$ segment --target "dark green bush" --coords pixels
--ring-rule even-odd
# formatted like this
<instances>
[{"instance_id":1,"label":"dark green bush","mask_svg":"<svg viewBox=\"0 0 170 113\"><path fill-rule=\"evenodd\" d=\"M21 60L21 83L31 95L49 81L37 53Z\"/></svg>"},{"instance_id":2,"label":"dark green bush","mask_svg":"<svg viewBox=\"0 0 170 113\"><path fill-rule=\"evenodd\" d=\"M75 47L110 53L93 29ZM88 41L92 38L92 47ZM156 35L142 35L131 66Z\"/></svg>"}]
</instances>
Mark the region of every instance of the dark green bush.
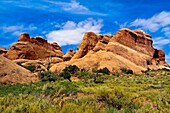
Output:
<instances>
[{"instance_id":1,"label":"dark green bush","mask_svg":"<svg viewBox=\"0 0 170 113\"><path fill-rule=\"evenodd\" d=\"M79 71L75 73L78 78L87 78L87 76L91 73L83 71Z\"/></svg>"},{"instance_id":2,"label":"dark green bush","mask_svg":"<svg viewBox=\"0 0 170 113\"><path fill-rule=\"evenodd\" d=\"M128 74L133 74L133 70L124 68L119 69L123 72L121 73Z\"/></svg>"},{"instance_id":3,"label":"dark green bush","mask_svg":"<svg viewBox=\"0 0 170 113\"><path fill-rule=\"evenodd\" d=\"M133 74L133 70L129 70L131 69L127 70L127 74Z\"/></svg>"},{"instance_id":4,"label":"dark green bush","mask_svg":"<svg viewBox=\"0 0 170 113\"><path fill-rule=\"evenodd\" d=\"M70 65L66 67L63 71L63 72L66 71L70 73L71 74L73 74L80 70L76 65Z\"/></svg>"},{"instance_id":5,"label":"dark green bush","mask_svg":"<svg viewBox=\"0 0 170 113\"><path fill-rule=\"evenodd\" d=\"M32 72L35 72L36 68L34 65L25 66L21 64L23 63L21 62L17 62L17 64Z\"/></svg>"},{"instance_id":6,"label":"dark green bush","mask_svg":"<svg viewBox=\"0 0 170 113\"><path fill-rule=\"evenodd\" d=\"M29 65L31 66L22 66L28 70L32 71L30 72L35 72L36 68L34 65Z\"/></svg>"},{"instance_id":7,"label":"dark green bush","mask_svg":"<svg viewBox=\"0 0 170 113\"><path fill-rule=\"evenodd\" d=\"M110 72L106 66L105 68L101 69L100 68L97 72L105 74L108 74L109 76Z\"/></svg>"},{"instance_id":8,"label":"dark green bush","mask_svg":"<svg viewBox=\"0 0 170 113\"><path fill-rule=\"evenodd\" d=\"M65 79L69 79L67 80L72 81L70 80L71 76L71 73L68 71L62 71L64 72L60 73L61 74L59 75Z\"/></svg>"},{"instance_id":9,"label":"dark green bush","mask_svg":"<svg viewBox=\"0 0 170 113\"><path fill-rule=\"evenodd\" d=\"M40 72L38 75L39 79L43 81L51 81L49 82L54 81L58 80L57 75L56 75L53 73L49 71L45 71L47 72Z\"/></svg>"},{"instance_id":10,"label":"dark green bush","mask_svg":"<svg viewBox=\"0 0 170 113\"><path fill-rule=\"evenodd\" d=\"M123 72L121 73L126 73L128 71L126 70L128 69L124 68L119 69Z\"/></svg>"},{"instance_id":11,"label":"dark green bush","mask_svg":"<svg viewBox=\"0 0 170 113\"><path fill-rule=\"evenodd\" d=\"M64 78L65 79L69 79L67 80L72 81L70 79L72 74L74 74L80 70L76 65L70 65L68 66L64 69L63 70L60 74L60 76Z\"/></svg>"}]
</instances>

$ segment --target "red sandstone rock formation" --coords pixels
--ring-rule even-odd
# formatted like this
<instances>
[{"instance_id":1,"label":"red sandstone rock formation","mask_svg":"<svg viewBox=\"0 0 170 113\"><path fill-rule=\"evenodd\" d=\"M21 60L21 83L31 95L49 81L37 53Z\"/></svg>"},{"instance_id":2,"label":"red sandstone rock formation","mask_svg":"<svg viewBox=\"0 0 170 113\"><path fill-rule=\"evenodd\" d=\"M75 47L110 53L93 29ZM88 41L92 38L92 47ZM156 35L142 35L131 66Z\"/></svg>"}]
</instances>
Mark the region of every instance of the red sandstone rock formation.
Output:
<instances>
[{"instance_id":1,"label":"red sandstone rock formation","mask_svg":"<svg viewBox=\"0 0 170 113\"><path fill-rule=\"evenodd\" d=\"M31 72L24 68L20 66L8 59L2 56L0 56L0 83L26 83L38 81L38 75L36 74L31 73Z\"/></svg>"},{"instance_id":2,"label":"red sandstone rock formation","mask_svg":"<svg viewBox=\"0 0 170 113\"><path fill-rule=\"evenodd\" d=\"M96 35L95 33L91 32L86 32L83 39L81 44L79 45L78 50L75 55L74 55L72 59L82 58L82 57L86 55L89 51L94 49L94 51L97 51L101 49L104 49L105 47L108 43L112 36L110 35Z\"/></svg>"},{"instance_id":3,"label":"red sandstone rock formation","mask_svg":"<svg viewBox=\"0 0 170 113\"><path fill-rule=\"evenodd\" d=\"M5 55L8 51L8 49L4 48L0 48L0 54L1 56L5 56Z\"/></svg>"},{"instance_id":4,"label":"red sandstone rock formation","mask_svg":"<svg viewBox=\"0 0 170 113\"><path fill-rule=\"evenodd\" d=\"M153 49L152 42L153 44L152 38L148 33L147 35L144 31L138 30L131 30L127 28L122 28L124 29L118 30L114 36L110 35L102 35L98 34L98 35L92 32L86 32L83 39L81 44L79 45L78 50L74 55L71 60L66 62L62 62L53 66L50 71L61 71L65 66L72 65L76 65L80 68L89 70L95 68L107 67L110 71L124 67L129 68L137 72L148 68L148 66L153 65L158 67L162 65L167 66L169 65L165 62L165 54L163 50L158 50L154 48Z\"/></svg>"},{"instance_id":5,"label":"red sandstone rock formation","mask_svg":"<svg viewBox=\"0 0 170 113\"><path fill-rule=\"evenodd\" d=\"M60 46L56 43L51 44L47 42L48 41L40 37L38 37L30 38L29 34L25 33L24 33L19 37L18 42L13 44L10 49L6 54L5 56L9 59L13 60L18 59L28 59L33 60L46 58L51 57L57 57L62 58L63 54L63 53Z\"/></svg>"},{"instance_id":6,"label":"red sandstone rock formation","mask_svg":"<svg viewBox=\"0 0 170 113\"><path fill-rule=\"evenodd\" d=\"M63 60L66 61L68 61L74 56L75 52L71 49L69 49L67 53L63 56Z\"/></svg>"}]
</instances>

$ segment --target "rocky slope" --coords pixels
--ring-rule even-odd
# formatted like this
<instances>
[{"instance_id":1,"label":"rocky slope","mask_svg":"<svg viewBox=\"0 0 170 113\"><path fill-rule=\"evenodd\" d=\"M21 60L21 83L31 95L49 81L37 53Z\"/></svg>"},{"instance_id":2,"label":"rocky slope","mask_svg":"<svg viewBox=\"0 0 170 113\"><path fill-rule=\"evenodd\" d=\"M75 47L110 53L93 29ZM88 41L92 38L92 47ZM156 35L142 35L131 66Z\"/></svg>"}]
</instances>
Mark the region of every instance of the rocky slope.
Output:
<instances>
[{"instance_id":1,"label":"rocky slope","mask_svg":"<svg viewBox=\"0 0 170 113\"><path fill-rule=\"evenodd\" d=\"M131 30L127 28L124 28L120 30L114 35L106 35L96 34L92 32L86 32L83 39L81 44L79 45L78 50L71 59L70 61L58 63L51 67L50 71L56 72L60 71L69 65L77 65L79 68L87 70L92 70L93 68L98 69L106 67L111 71L117 70L123 67L129 68L135 71L135 72L139 72L142 70L149 68L158 68L163 65L168 67L168 65L165 61L165 54L163 50L159 50L155 49L152 45L153 41L151 36L140 30Z\"/></svg>"},{"instance_id":2,"label":"rocky slope","mask_svg":"<svg viewBox=\"0 0 170 113\"><path fill-rule=\"evenodd\" d=\"M2 56L0 56L0 82L3 83L25 83L37 81L38 79L37 75L34 74L22 67L21 67L15 63L14 63L10 60Z\"/></svg>"}]
</instances>

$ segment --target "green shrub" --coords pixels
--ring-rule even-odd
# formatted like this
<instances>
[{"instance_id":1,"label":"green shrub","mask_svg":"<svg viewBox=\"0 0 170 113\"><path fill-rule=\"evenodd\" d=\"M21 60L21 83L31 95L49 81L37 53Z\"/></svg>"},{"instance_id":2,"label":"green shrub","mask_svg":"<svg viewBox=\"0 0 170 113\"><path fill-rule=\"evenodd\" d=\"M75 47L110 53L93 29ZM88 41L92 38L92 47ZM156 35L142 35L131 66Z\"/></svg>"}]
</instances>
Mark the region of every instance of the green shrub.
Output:
<instances>
[{"instance_id":1,"label":"green shrub","mask_svg":"<svg viewBox=\"0 0 170 113\"><path fill-rule=\"evenodd\" d=\"M28 70L32 72L35 72L36 68L34 65L25 66L21 64L23 63L21 62L17 62L17 64L21 66L22 67L23 67Z\"/></svg>"},{"instance_id":2,"label":"green shrub","mask_svg":"<svg viewBox=\"0 0 170 113\"><path fill-rule=\"evenodd\" d=\"M119 72L117 71L113 73L114 76L119 77Z\"/></svg>"},{"instance_id":3,"label":"green shrub","mask_svg":"<svg viewBox=\"0 0 170 113\"><path fill-rule=\"evenodd\" d=\"M72 81L70 80L71 76L71 73L68 71L62 71L64 72L60 73L61 74L59 75L65 79L69 79L67 80Z\"/></svg>"},{"instance_id":4,"label":"green shrub","mask_svg":"<svg viewBox=\"0 0 170 113\"><path fill-rule=\"evenodd\" d=\"M124 68L119 69L123 72L121 73L128 74L133 74L133 70Z\"/></svg>"},{"instance_id":5,"label":"green shrub","mask_svg":"<svg viewBox=\"0 0 170 113\"><path fill-rule=\"evenodd\" d=\"M78 78L89 78L87 77L91 74L89 72L83 71L79 71L75 73Z\"/></svg>"},{"instance_id":6,"label":"green shrub","mask_svg":"<svg viewBox=\"0 0 170 113\"><path fill-rule=\"evenodd\" d=\"M128 69L127 72L127 74L133 74L133 70Z\"/></svg>"},{"instance_id":7,"label":"green shrub","mask_svg":"<svg viewBox=\"0 0 170 113\"><path fill-rule=\"evenodd\" d=\"M101 69L100 68L97 72L109 75L110 73L110 72L106 66L105 68Z\"/></svg>"},{"instance_id":8,"label":"green shrub","mask_svg":"<svg viewBox=\"0 0 170 113\"><path fill-rule=\"evenodd\" d=\"M69 79L67 80L72 81L70 79L72 74L74 74L80 70L76 65L70 65L68 66L64 69L63 70L60 74L60 76L64 78L65 79Z\"/></svg>"},{"instance_id":9,"label":"green shrub","mask_svg":"<svg viewBox=\"0 0 170 113\"><path fill-rule=\"evenodd\" d=\"M43 81L51 81L49 82L54 81L55 81L59 79L59 76L57 79L57 75L56 75L53 73L49 71L45 71L47 72L40 72L38 75L39 79Z\"/></svg>"},{"instance_id":10,"label":"green shrub","mask_svg":"<svg viewBox=\"0 0 170 113\"><path fill-rule=\"evenodd\" d=\"M64 72L65 71L71 73L69 74L73 74L80 70L76 65L70 65L66 67L63 71Z\"/></svg>"},{"instance_id":11,"label":"green shrub","mask_svg":"<svg viewBox=\"0 0 170 113\"><path fill-rule=\"evenodd\" d=\"M119 69L123 72L121 73L126 73L128 71L126 70L128 69L124 68Z\"/></svg>"},{"instance_id":12,"label":"green shrub","mask_svg":"<svg viewBox=\"0 0 170 113\"><path fill-rule=\"evenodd\" d=\"M28 70L32 71L30 72L35 72L36 68L34 65L31 65L27 66L22 66Z\"/></svg>"}]
</instances>

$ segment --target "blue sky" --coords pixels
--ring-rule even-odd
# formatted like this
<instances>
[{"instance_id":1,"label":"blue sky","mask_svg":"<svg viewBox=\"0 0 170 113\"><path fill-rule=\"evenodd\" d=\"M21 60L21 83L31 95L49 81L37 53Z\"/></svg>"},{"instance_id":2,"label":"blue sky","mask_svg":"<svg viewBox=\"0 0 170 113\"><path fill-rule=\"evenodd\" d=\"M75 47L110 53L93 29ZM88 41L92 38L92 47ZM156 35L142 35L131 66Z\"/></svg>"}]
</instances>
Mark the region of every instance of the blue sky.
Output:
<instances>
[{"instance_id":1,"label":"blue sky","mask_svg":"<svg viewBox=\"0 0 170 113\"><path fill-rule=\"evenodd\" d=\"M23 32L28 32L32 36L42 36L50 42L56 41L62 48L64 52L71 48L75 50L77 49L77 45L81 42L84 32L91 31L96 33L107 34L115 34L115 32L121 28L126 27L133 29L140 29L150 34L153 38L154 43L154 47L160 49L164 49L166 53L166 60L170 65L170 6L169 8L170 1L168 0L119 0L0 0L0 47L4 47L9 48L11 44L17 41L19 35Z\"/></svg>"}]
</instances>

